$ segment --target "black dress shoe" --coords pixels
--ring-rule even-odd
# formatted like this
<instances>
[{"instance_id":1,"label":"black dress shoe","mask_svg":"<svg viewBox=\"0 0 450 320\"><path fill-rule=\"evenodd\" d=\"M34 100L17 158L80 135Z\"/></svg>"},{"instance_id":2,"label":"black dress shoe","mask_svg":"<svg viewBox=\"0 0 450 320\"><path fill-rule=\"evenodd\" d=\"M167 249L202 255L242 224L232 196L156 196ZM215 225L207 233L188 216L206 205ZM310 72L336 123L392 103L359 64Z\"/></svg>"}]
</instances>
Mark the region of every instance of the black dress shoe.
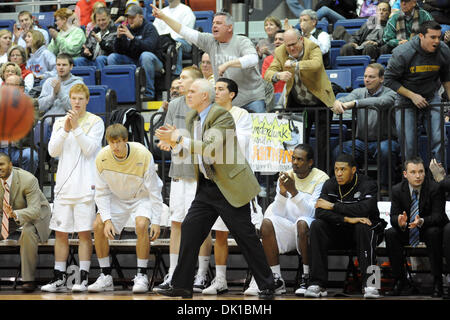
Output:
<instances>
[{"instance_id":1,"label":"black dress shoe","mask_svg":"<svg viewBox=\"0 0 450 320\"><path fill-rule=\"evenodd\" d=\"M392 296L411 295L413 292L413 288L409 282L408 280L396 280L394 284L393 288L385 293L386 296Z\"/></svg>"},{"instance_id":2,"label":"black dress shoe","mask_svg":"<svg viewBox=\"0 0 450 320\"><path fill-rule=\"evenodd\" d=\"M29 293L30 293L36 290L36 285L34 281L30 281L28 282L24 282L22 285L22 291Z\"/></svg>"},{"instance_id":3,"label":"black dress shoe","mask_svg":"<svg viewBox=\"0 0 450 320\"><path fill-rule=\"evenodd\" d=\"M162 289L157 291L157 293L163 295L171 297L177 297L188 298L192 298L193 294L192 291L184 289L171 287L168 289Z\"/></svg>"},{"instance_id":4,"label":"black dress shoe","mask_svg":"<svg viewBox=\"0 0 450 320\"><path fill-rule=\"evenodd\" d=\"M274 290L272 289L265 289L261 291L260 290L259 295L258 293L260 299L269 300L273 300L274 298Z\"/></svg>"},{"instance_id":5,"label":"black dress shoe","mask_svg":"<svg viewBox=\"0 0 450 320\"><path fill-rule=\"evenodd\" d=\"M434 283L433 289L432 298L438 298L443 296L443 289L442 282L436 281Z\"/></svg>"}]
</instances>

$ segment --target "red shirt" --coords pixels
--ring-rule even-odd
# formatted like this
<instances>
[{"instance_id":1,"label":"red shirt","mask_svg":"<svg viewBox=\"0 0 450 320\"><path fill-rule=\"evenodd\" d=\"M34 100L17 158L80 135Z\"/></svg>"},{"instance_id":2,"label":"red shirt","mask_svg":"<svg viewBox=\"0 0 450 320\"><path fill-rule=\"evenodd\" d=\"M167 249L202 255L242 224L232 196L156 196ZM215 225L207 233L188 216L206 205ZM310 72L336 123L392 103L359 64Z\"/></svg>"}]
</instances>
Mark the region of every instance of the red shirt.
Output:
<instances>
[{"instance_id":1,"label":"red shirt","mask_svg":"<svg viewBox=\"0 0 450 320\"><path fill-rule=\"evenodd\" d=\"M267 69L271 64L275 56L271 55L269 56L268 56L264 59L262 67L262 77L264 78L265 73ZM279 81L273 84L274 88L274 93L282 93L285 83L284 81Z\"/></svg>"},{"instance_id":2,"label":"red shirt","mask_svg":"<svg viewBox=\"0 0 450 320\"><path fill-rule=\"evenodd\" d=\"M103 2L106 6L105 0L90 0L88 3L87 0L79 0L76 5L75 13L79 16L80 24L86 26L91 20L92 11L93 5L97 2Z\"/></svg>"},{"instance_id":3,"label":"red shirt","mask_svg":"<svg viewBox=\"0 0 450 320\"><path fill-rule=\"evenodd\" d=\"M22 77L24 80L26 76L32 73L29 69L26 69L26 64L21 64L23 65L20 65L22 76Z\"/></svg>"}]
</instances>

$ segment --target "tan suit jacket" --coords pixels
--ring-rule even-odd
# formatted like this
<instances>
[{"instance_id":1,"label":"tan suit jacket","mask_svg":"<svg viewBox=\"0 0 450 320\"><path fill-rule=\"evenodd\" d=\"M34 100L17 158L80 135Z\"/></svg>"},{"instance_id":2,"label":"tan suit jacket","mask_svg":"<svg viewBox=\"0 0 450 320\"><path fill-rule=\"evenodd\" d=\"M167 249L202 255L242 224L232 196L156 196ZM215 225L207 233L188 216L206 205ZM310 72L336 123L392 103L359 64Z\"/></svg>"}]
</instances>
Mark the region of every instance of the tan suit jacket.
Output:
<instances>
[{"instance_id":1,"label":"tan suit jacket","mask_svg":"<svg viewBox=\"0 0 450 320\"><path fill-rule=\"evenodd\" d=\"M303 82L310 92L327 106L331 108L335 100L335 96L332 89L331 83L327 75L323 64L322 53L319 46L308 39L303 38L304 48L304 53L302 59L299 63L300 77ZM293 75L296 68L285 68L284 65L289 56L287 52L284 43L274 51L274 60L266 71L264 78L267 81L271 81L276 72L290 71ZM286 84L286 96L285 103L294 84L294 75Z\"/></svg>"},{"instance_id":2,"label":"tan suit jacket","mask_svg":"<svg viewBox=\"0 0 450 320\"><path fill-rule=\"evenodd\" d=\"M250 202L260 191L260 186L244 155L241 152L237 140L234 120L230 113L225 109L218 105L213 105L204 121L202 129L203 141L191 139L190 150L197 180L199 173L199 166L196 157L204 151L204 154L210 155L215 161L209 166L214 173L213 180L217 185L221 192L229 203L236 208L244 205ZM187 114L186 119L187 130L191 133L191 137L194 137L194 121L200 121L197 111L192 110ZM202 162L207 165L204 157Z\"/></svg>"}]
</instances>

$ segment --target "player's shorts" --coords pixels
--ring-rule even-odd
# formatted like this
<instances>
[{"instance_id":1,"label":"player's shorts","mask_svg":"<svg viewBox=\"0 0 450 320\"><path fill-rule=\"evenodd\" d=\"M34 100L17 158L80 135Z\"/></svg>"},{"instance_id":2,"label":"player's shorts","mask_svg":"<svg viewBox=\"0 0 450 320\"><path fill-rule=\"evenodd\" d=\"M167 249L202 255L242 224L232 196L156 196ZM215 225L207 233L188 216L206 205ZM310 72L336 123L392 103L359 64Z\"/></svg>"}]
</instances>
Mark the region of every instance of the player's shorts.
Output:
<instances>
[{"instance_id":1,"label":"player's shorts","mask_svg":"<svg viewBox=\"0 0 450 320\"><path fill-rule=\"evenodd\" d=\"M170 197L169 201L170 215L170 221L183 222L186 215L195 197L197 186L197 181L194 179L172 179L170 189Z\"/></svg>"},{"instance_id":2,"label":"player's shorts","mask_svg":"<svg viewBox=\"0 0 450 320\"><path fill-rule=\"evenodd\" d=\"M134 222L133 228L136 226L136 217L144 217L149 219L151 224L151 213L152 215L151 203L149 199L141 199L131 203L126 201L122 201L118 199L113 197L111 201L111 220L117 232L120 233L126 225L129 219Z\"/></svg>"},{"instance_id":3,"label":"player's shorts","mask_svg":"<svg viewBox=\"0 0 450 320\"><path fill-rule=\"evenodd\" d=\"M93 226L96 216L94 200L72 204L65 204L55 199L53 207L52 215L49 226L50 229L55 231L67 233L89 231L93 230Z\"/></svg>"}]
</instances>

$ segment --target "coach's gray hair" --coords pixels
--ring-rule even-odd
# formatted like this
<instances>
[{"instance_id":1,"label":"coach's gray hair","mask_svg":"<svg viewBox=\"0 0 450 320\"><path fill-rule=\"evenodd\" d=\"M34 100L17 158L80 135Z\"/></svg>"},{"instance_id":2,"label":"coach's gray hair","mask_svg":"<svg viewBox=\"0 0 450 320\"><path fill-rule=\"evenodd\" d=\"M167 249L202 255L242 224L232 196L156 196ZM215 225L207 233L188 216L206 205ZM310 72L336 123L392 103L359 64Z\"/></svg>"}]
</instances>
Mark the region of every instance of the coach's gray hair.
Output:
<instances>
[{"instance_id":1,"label":"coach's gray hair","mask_svg":"<svg viewBox=\"0 0 450 320\"><path fill-rule=\"evenodd\" d=\"M307 15L308 16L313 20L319 21L318 20L318 16L316 12L317 11L315 11L311 9L307 9L303 10L300 14L299 17Z\"/></svg>"},{"instance_id":2,"label":"coach's gray hair","mask_svg":"<svg viewBox=\"0 0 450 320\"><path fill-rule=\"evenodd\" d=\"M234 28L234 19L231 14L227 12L220 11L216 13L215 12L214 17L219 16L225 16L226 18L225 23L228 25L232 25Z\"/></svg>"},{"instance_id":3,"label":"coach's gray hair","mask_svg":"<svg viewBox=\"0 0 450 320\"><path fill-rule=\"evenodd\" d=\"M199 87L199 91L202 92L206 92L208 95L210 104L211 103L213 103L215 98L215 89L214 87L209 80L205 79L201 78L203 79L198 79L194 81Z\"/></svg>"}]
</instances>

